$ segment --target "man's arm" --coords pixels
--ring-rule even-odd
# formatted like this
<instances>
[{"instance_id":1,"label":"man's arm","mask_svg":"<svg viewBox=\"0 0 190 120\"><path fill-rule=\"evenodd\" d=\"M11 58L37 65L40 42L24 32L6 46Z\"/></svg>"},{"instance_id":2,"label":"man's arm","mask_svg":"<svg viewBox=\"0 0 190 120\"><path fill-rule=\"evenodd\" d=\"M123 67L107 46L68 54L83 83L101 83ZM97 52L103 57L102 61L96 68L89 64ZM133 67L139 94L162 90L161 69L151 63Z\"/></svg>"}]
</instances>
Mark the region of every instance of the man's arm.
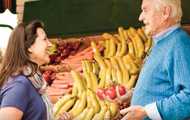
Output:
<instances>
[{"instance_id":1,"label":"man's arm","mask_svg":"<svg viewBox=\"0 0 190 120\"><path fill-rule=\"evenodd\" d=\"M190 50L190 38L186 36L185 37L179 36L183 38L175 40L176 41L175 46L173 50L169 56L167 57L171 59L169 61L166 65L166 66L168 69L168 76L171 81L171 86L173 86L174 94L169 97L156 102L157 107L159 112L164 120L182 120L187 118L190 117L190 58L189 54Z\"/></svg>"}]
</instances>

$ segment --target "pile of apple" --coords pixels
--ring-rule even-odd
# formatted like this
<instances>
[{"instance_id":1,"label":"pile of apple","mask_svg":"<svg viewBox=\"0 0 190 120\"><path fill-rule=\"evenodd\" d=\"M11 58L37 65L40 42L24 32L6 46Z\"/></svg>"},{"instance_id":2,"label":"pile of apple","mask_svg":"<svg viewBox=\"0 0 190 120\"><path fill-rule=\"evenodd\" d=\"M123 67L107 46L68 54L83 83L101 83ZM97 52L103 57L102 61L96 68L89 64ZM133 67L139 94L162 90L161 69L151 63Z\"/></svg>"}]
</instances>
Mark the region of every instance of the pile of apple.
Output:
<instances>
[{"instance_id":1,"label":"pile of apple","mask_svg":"<svg viewBox=\"0 0 190 120\"><path fill-rule=\"evenodd\" d=\"M104 99L110 100L114 100L119 97L123 96L127 93L127 89L124 87L126 86L124 86L120 84L121 85L117 84L119 85L113 85L109 87L105 88L98 88L96 91L97 96L102 100L106 100Z\"/></svg>"}]
</instances>

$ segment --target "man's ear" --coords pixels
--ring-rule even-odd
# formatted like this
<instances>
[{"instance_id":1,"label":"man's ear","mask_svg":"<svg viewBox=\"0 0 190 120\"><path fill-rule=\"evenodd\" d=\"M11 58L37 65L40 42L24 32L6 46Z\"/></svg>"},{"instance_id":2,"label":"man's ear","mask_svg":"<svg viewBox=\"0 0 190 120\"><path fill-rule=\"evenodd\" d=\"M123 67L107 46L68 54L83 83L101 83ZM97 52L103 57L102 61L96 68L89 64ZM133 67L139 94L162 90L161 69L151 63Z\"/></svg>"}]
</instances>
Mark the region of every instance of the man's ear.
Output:
<instances>
[{"instance_id":1,"label":"man's ear","mask_svg":"<svg viewBox=\"0 0 190 120\"><path fill-rule=\"evenodd\" d=\"M163 19L166 20L170 17L171 17L171 14L172 10L171 6L165 6L163 12Z\"/></svg>"}]
</instances>

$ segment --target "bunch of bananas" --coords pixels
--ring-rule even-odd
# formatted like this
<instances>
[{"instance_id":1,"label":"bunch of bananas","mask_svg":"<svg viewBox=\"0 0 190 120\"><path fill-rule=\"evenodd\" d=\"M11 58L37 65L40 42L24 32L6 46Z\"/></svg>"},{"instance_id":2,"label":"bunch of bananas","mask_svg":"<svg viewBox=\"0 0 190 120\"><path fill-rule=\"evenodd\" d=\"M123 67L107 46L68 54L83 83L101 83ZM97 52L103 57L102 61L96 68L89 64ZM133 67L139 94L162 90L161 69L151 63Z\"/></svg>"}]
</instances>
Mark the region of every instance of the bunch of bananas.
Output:
<instances>
[{"instance_id":1,"label":"bunch of bananas","mask_svg":"<svg viewBox=\"0 0 190 120\"><path fill-rule=\"evenodd\" d=\"M129 29L125 30L124 28L120 27L118 29L118 34L114 34L114 35L107 33L105 33L102 35L105 40L100 44L103 44L104 48L103 54L98 50L95 43L93 41L91 44L92 47L94 52L94 58L95 60L98 64L100 69L99 72L98 76L99 78L98 87L102 88L107 87L114 81L116 83L125 85L126 88L129 89L133 88L136 82L137 78L145 57L149 51L152 45L152 39L145 34L142 28L137 29L137 30L131 27Z\"/></svg>"},{"instance_id":2,"label":"bunch of bananas","mask_svg":"<svg viewBox=\"0 0 190 120\"><path fill-rule=\"evenodd\" d=\"M71 73L73 77L74 81L74 84L72 94L68 94L62 97L54 106L54 115L57 120L63 112L69 112L75 120L105 120L103 119L109 120L117 114L118 110L118 106L116 103L112 103L107 101L102 101L97 97L95 92L94 91L96 88L97 81L95 75L96 77L95 73L90 71L89 72L87 71L91 69L86 69L90 67L83 67L86 73L83 73L84 78L77 72L72 70ZM92 80L87 80L87 78L91 78L91 76L94 77ZM88 62L83 60L83 66L85 64L84 62Z\"/></svg>"},{"instance_id":3,"label":"bunch of bananas","mask_svg":"<svg viewBox=\"0 0 190 120\"><path fill-rule=\"evenodd\" d=\"M90 42L93 49L94 55L94 61L86 60L82 60L82 65L83 73L81 74L73 70L71 72L74 82L72 93L65 95L55 104L54 109L54 114L56 119L64 112L69 112L73 116L74 120L110 120L119 112L119 107L116 103L105 100L101 100L97 97L96 92L97 88L105 88L110 86L113 82L124 85L128 89L133 88L135 84L140 70L143 63L143 60L150 49L152 44L152 40L147 36L144 33L143 29L135 29L131 27L126 30L120 26L118 29L118 34L113 34L105 33L102 35L105 40L100 42L104 47L104 51L100 52L95 42Z\"/></svg>"}]
</instances>

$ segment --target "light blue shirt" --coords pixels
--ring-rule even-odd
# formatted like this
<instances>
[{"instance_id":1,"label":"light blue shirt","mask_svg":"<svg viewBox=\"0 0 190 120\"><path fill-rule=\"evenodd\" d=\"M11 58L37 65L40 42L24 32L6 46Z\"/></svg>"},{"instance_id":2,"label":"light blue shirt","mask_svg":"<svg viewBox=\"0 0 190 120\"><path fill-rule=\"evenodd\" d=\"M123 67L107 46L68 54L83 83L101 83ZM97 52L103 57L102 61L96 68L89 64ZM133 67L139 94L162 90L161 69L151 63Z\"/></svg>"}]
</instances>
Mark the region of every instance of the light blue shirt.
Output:
<instances>
[{"instance_id":1,"label":"light blue shirt","mask_svg":"<svg viewBox=\"0 0 190 120\"><path fill-rule=\"evenodd\" d=\"M148 120L151 118L156 120L160 119L167 120L185 120L190 118L190 58L189 54L190 50L190 36L179 27L179 25L176 25L169 28L165 31L155 36L154 37L154 45L151 52L146 61L142 69L138 79L137 84L135 88L131 103L133 105L140 105L145 106L145 108L148 112L152 111L152 113L147 113L150 118L144 118Z\"/></svg>"}]
</instances>

